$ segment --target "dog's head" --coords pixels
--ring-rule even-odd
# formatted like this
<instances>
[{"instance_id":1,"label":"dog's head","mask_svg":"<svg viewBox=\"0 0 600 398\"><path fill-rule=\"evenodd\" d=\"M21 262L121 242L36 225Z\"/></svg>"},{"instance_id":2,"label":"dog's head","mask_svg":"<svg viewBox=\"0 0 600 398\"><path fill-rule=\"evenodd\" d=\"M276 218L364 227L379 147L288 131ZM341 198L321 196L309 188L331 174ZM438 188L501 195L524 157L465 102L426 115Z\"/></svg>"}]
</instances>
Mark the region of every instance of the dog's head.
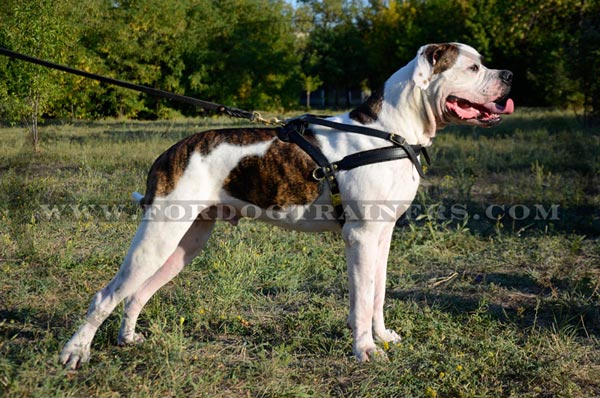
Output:
<instances>
[{"instance_id":1,"label":"dog's head","mask_svg":"<svg viewBox=\"0 0 600 398\"><path fill-rule=\"evenodd\" d=\"M435 110L438 126L449 124L467 124L488 127L498 124L501 120L500 115L514 112L514 103L508 96L512 81L512 71L488 69L482 64L480 54L470 46L456 43L430 44L420 48L413 63L414 67L412 79L417 87L426 92Z\"/></svg>"}]
</instances>

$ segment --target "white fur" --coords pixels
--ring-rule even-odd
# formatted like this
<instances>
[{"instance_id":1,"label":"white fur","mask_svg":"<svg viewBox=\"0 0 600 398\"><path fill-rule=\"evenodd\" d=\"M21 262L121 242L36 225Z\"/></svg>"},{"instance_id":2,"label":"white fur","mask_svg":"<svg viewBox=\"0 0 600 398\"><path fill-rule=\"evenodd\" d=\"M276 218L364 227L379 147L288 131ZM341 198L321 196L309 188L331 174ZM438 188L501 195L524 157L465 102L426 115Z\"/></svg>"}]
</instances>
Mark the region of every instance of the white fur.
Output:
<instances>
[{"instance_id":1,"label":"white fur","mask_svg":"<svg viewBox=\"0 0 600 398\"><path fill-rule=\"evenodd\" d=\"M72 368L89 359L91 342L97 329L120 301L126 301L118 343L125 344L143 341L143 337L135 332L136 320L143 306L156 291L175 276L202 248L210 235L214 221L193 220L209 206L227 204L238 212L244 203L229 196L222 188L225 178L243 157L251 155L263 156L272 141L245 146L220 144L207 155L194 154L173 192L163 198L155 198L154 204L168 205L180 201L202 201L205 207L195 209L184 221L170 222L169 216L145 218L141 223L122 266L113 280L94 297L85 322L65 346L60 356L61 362ZM342 199L347 202L368 203L379 201L400 203L392 217L385 221L371 220L359 210L356 218L349 219L341 229L347 260L350 300L348 323L354 333L353 352L360 361L367 361L385 356L374 341L397 342L401 337L385 326L383 313L386 279L387 258L395 222L408 207L416 194L420 178L410 160L404 159L365 166L337 173ZM432 75L432 68L423 55L424 45L410 63L390 77L384 87L384 100L377 120L368 126L402 135L411 144L429 145L437 130L449 122L441 106L447 94L459 90L477 98L482 79L475 79L464 70L479 55L471 47L459 45L466 55L458 59L455 67L441 74ZM311 126L324 154L332 162L352 153L390 145L385 140L344 132L333 132L326 127ZM338 222L310 222L301 217L315 206L331 203L325 191L314 204L288 207L279 220L266 220L287 228L309 231L340 230ZM359 124L346 113L331 119L346 124ZM142 200L138 193L133 199Z\"/></svg>"}]
</instances>

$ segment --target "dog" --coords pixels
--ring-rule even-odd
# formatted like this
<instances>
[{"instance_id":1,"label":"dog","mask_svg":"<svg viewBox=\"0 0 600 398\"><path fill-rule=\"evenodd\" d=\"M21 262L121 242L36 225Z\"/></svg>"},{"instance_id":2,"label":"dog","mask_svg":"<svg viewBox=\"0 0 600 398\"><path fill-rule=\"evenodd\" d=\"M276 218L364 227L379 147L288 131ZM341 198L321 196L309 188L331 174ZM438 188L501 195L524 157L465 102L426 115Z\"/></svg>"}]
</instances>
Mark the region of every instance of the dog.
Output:
<instances>
[{"instance_id":1,"label":"dog","mask_svg":"<svg viewBox=\"0 0 600 398\"><path fill-rule=\"evenodd\" d=\"M145 339L136 329L136 321L142 309L152 295L173 278L199 253L208 240L216 220L223 219L235 224L241 217L249 216L287 228L306 231L340 231L345 245L350 300L348 322L353 336L353 354L360 361L365 362L386 357L376 342L398 343L400 335L385 326L383 313L388 253L395 224L415 197L420 179L414 163L407 158L362 166L336 174L342 201L349 203L381 203L392 200L403 205L394 207L390 217L373 219L360 207L342 224L332 216L317 220L306 215L319 206L330 206L329 186L311 176L316 164L298 145L278 139L276 128L259 127L205 131L185 138L157 157L148 175L145 195L135 194L144 209L144 215L120 269L111 282L94 296L83 324L66 344L60 355L61 364L73 369L89 360L91 343L98 328L120 302L124 300L124 312L118 338L119 345L140 343ZM480 54L473 47L458 43L422 45L413 60L395 73L361 105L350 112L328 119L343 124L364 126L397 134L413 145L430 146L438 130L450 124L490 127L499 124L502 115L512 113L515 105L508 96L512 82L511 71L489 69L482 65ZM331 162L353 153L382 147L387 143L380 138L349 133L311 124L305 135ZM185 215L165 209L180 209L185 204ZM250 204L255 208L251 216L246 209Z\"/></svg>"}]
</instances>

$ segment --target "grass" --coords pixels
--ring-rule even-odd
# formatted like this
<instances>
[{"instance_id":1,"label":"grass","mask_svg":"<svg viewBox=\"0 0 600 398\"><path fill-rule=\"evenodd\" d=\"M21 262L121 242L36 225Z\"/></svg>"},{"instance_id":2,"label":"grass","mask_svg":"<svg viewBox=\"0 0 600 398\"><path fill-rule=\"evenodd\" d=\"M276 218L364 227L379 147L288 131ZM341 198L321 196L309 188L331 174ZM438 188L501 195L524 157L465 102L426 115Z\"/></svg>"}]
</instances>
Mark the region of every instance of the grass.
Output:
<instances>
[{"instance_id":1,"label":"grass","mask_svg":"<svg viewBox=\"0 0 600 398\"><path fill-rule=\"evenodd\" d=\"M0 128L0 395L8 397L154 397L177 396L218 397L600 397L600 134L582 128L574 116L560 111L523 110L495 130L453 129L441 132L432 149L433 164L409 219L397 229L390 257L386 312L388 324L403 336L402 344L384 347L391 361L384 363L358 364L351 355L351 336L345 325L348 299L342 241L335 235L286 232L261 224L241 221L239 228L219 223L205 251L179 276L152 299L141 316L140 327L149 340L142 346L121 348L115 346L120 314L113 314L101 328L94 343L91 364L78 371L65 371L57 362L58 352L77 326L91 298L115 274L136 227L137 211L128 198L131 191L144 191L145 175L154 158L178 139L193 132L231 122L217 119L146 122L116 121L46 125L42 131L42 153L32 155L22 129ZM116 208L122 213L105 214Z\"/></svg>"}]
</instances>

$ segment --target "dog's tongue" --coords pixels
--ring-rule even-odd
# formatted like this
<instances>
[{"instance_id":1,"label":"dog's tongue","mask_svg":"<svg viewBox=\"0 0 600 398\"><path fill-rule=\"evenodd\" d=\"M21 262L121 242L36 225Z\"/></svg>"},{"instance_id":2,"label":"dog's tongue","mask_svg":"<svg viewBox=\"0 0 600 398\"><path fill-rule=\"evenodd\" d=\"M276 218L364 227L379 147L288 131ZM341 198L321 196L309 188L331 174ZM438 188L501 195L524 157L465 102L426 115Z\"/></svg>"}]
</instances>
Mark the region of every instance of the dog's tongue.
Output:
<instances>
[{"instance_id":1,"label":"dog's tongue","mask_svg":"<svg viewBox=\"0 0 600 398\"><path fill-rule=\"evenodd\" d=\"M514 104L513 100L509 98L506 102L504 106L502 106L494 102L487 103L483 105L490 113L497 114L509 114L513 113L514 109Z\"/></svg>"}]
</instances>

